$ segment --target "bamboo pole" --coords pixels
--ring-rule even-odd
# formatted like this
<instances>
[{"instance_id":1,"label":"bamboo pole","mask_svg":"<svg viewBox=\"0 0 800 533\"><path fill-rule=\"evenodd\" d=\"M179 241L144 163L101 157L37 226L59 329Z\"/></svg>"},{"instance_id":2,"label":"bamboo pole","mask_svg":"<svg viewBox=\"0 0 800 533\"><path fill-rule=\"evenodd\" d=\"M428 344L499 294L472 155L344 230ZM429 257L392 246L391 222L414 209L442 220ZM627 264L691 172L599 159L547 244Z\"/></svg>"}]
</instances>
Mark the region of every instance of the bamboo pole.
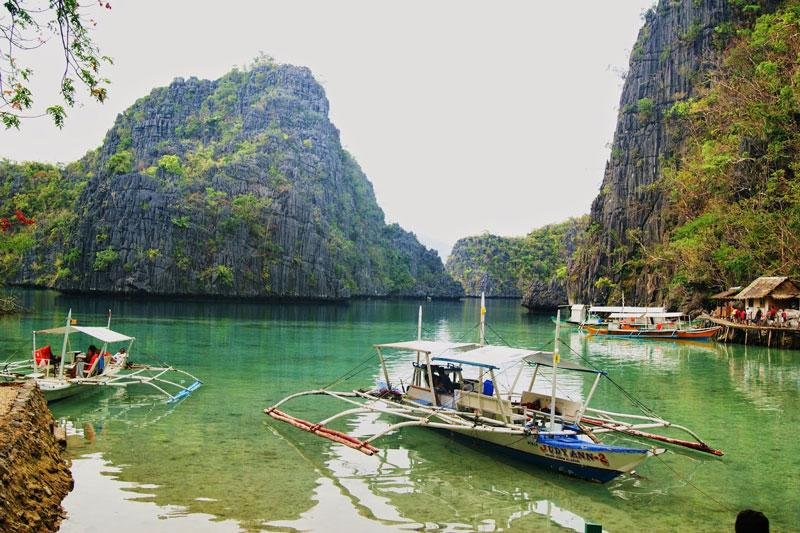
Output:
<instances>
[{"instance_id":1,"label":"bamboo pole","mask_svg":"<svg viewBox=\"0 0 800 533\"><path fill-rule=\"evenodd\" d=\"M300 429L360 451L368 455L372 455L379 450L370 444L350 436L338 431L323 427L319 425L294 417L274 408L265 409L265 413L275 419L289 424Z\"/></svg>"},{"instance_id":2,"label":"bamboo pole","mask_svg":"<svg viewBox=\"0 0 800 533\"><path fill-rule=\"evenodd\" d=\"M612 424L607 423L601 420L584 418L583 421L591 425L595 425L635 436L681 446L708 453L718 456L725 455L721 450L711 448L706 444L702 442L695 442L683 440L647 432L640 431L632 428L616 427Z\"/></svg>"}]
</instances>

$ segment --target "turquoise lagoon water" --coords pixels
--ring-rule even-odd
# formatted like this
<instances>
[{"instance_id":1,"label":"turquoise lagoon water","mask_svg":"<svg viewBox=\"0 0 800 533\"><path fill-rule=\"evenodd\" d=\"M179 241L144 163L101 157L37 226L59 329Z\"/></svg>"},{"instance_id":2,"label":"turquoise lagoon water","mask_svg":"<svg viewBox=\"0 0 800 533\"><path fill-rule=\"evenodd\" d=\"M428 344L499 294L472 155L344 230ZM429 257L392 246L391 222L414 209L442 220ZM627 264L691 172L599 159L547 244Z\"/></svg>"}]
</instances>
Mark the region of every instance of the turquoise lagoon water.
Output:
<instances>
[{"instance_id":1,"label":"turquoise lagoon water","mask_svg":"<svg viewBox=\"0 0 800 533\"><path fill-rule=\"evenodd\" d=\"M642 464L636 477L624 476L606 485L590 484L488 453L480 446L422 429L404 429L378 442L381 453L373 458L268 419L262 410L290 392L326 386L346 374L354 377L333 388L343 390L373 385L379 374L372 344L415 338L418 301L356 301L343 305L138 301L58 295L45 291L20 292L32 314L0 319L0 361L29 353L31 330L61 325L70 307L82 325L103 325L109 308L113 310L112 327L137 338L131 359L140 362L168 362L202 378L204 385L181 404L166 405L144 387L104 391L52 404L52 411L69 429L75 488L64 503L69 514L62 531L146 530L181 531L385 531L408 530L479 531L583 530L585 522L601 524L606 531L730 531L738 509L753 508L764 511L776 531L796 530L800 524L800 444L795 434L800 421L800 352L737 346L588 338L573 330L562 330L562 339L575 351L599 366L661 416L693 428L712 445L727 452L723 458L673 449ZM555 327L547 316L527 316L516 300L488 302L489 342L550 348ZM429 338L476 341L479 302L469 299L459 302L424 302L424 333ZM342 406L316 398L291 404L287 410L318 421ZM604 385L595 394L597 407L628 411L633 407L618 389ZM363 436L388 421L378 416L358 416L345 421L340 428ZM586 396L590 384L564 374L559 385L574 397ZM565 360L579 357L562 348Z\"/></svg>"}]
</instances>

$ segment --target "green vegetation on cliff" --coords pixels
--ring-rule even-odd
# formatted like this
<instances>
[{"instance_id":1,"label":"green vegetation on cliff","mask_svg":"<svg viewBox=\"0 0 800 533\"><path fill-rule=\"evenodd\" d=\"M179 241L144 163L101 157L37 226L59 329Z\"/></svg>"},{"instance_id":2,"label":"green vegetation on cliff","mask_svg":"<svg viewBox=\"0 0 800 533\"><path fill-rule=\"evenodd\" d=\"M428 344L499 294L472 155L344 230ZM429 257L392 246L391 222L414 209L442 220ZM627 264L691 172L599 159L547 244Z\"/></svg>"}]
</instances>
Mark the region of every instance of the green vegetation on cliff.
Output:
<instances>
[{"instance_id":1,"label":"green vegetation on cliff","mask_svg":"<svg viewBox=\"0 0 800 533\"><path fill-rule=\"evenodd\" d=\"M800 275L797 235L800 228L797 176L800 79L798 72L798 2L771 0L661 0L647 16L624 84L612 150L599 195L594 199L584 243L575 254L569 276L570 290L579 301L600 303L626 300L644 305L658 303L687 310L700 308L709 294L729 286L746 284L759 275Z\"/></svg>"},{"instance_id":2,"label":"green vegetation on cliff","mask_svg":"<svg viewBox=\"0 0 800 533\"><path fill-rule=\"evenodd\" d=\"M681 301L684 291L710 292L730 286L746 284L759 275L800 275L800 63L800 2L790 1L775 13L762 15L751 25L740 28L713 75L707 88L696 98L674 105L667 127L689 131L681 151L665 163L661 186L667 195L671 230L667 241L643 248L636 261L644 267L663 270L671 300Z\"/></svg>"},{"instance_id":3,"label":"green vegetation on cliff","mask_svg":"<svg viewBox=\"0 0 800 533\"><path fill-rule=\"evenodd\" d=\"M178 79L167 87L156 88L120 115L99 148L65 168L35 163L0 164L0 218L22 210L38 222L0 235L0 281L82 291L328 298L368 295L461 296L462 288L447 275L438 256L397 225L387 225L369 181L352 157L341 146L338 131L328 119L328 99L308 69L276 64L266 57L245 70L234 70L218 80Z\"/></svg>"},{"instance_id":4,"label":"green vegetation on cliff","mask_svg":"<svg viewBox=\"0 0 800 533\"><path fill-rule=\"evenodd\" d=\"M450 275L462 285L467 295L476 296L483 293L491 297L521 297L522 289L517 285L520 280L518 273L519 267L517 259L520 254L523 238L505 237L485 233L479 236L472 236L459 239L455 244L446 264L446 268Z\"/></svg>"},{"instance_id":5,"label":"green vegetation on cliff","mask_svg":"<svg viewBox=\"0 0 800 533\"><path fill-rule=\"evenodd\" d=\"M468 295L478 295L484 291L488 296L509 297L524 297L524 304L531 303L530 307L546 307L566 302L565 283L569 260L576 245L576 240L585 228L587 220L585 216L533 230L523 238L503 237L487 234L460 239L455 245L446 265L448 272L461 283Z\"/></svg>"}]
</instances>

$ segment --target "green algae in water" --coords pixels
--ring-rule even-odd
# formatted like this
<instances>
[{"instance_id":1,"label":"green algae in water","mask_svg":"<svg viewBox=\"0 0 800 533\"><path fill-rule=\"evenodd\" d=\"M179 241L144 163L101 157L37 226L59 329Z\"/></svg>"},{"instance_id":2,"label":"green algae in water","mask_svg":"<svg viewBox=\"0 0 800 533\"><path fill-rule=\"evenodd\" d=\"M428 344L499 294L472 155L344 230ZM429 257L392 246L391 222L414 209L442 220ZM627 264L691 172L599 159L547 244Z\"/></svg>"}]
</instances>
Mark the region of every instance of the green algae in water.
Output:
<instances>
[{"instance_id":1,"label":"green algae in water","mask_svg":"<svg viewBox=\"0 0 800 533\"><path fill-rule=\"evenodd\" d=\"M713 446L727 452L723 459L673 449L642 464L637 477L625 476L605 485L590 484L488 453L479 445L418 428L399 431L378 442L382 454L371 458L268 419L262 410L289 393L327 385L355 367L362 370L338 389L370 386L379 375L372 344L415 337L417 302L356 301L346 305L274 305L222 302L151 302L66 297L33 291L22 293L35 315L0 319L3 359L30 351L30 330L58 325L71 307L83 325L104 324L108 307L115 311L112 326L135 337L133 360L152 363L167 361L200 377L205 385L177 406L167 406L145 388L105 391L51 405L56 417L67 420L82 436L70 440L75 457L95 452L119 470L113 476L131 485L125 496L212 517L248 530L322 529L333 523L352 529L420 527L475 530L537 530L549 527L582 530L584 521L599 523L608 531L730 530L737 511L749 507L764 511L776 530L792 530L800 521L800 446L790 433L800 419L800 353L749 347L594 338L566 329L561 334L572 350L583 354L660 415L694 429ZM547 316L526 316L514 301L489 301L490 341L545 348L551 346L553 327ZM425 335L475 341L478 302L425 302ZM290 405L292 413L318 420L343 407L333 402L305 401ZM623 393L605 385L596 392L596 407L631 411ZM358 435L386 422L385 418L360 416L338 426ZM589 385L567 381L563 385L585 395ZM79 498L84 489L78 484L73 495Z\"/></svg>"}]
</instances>

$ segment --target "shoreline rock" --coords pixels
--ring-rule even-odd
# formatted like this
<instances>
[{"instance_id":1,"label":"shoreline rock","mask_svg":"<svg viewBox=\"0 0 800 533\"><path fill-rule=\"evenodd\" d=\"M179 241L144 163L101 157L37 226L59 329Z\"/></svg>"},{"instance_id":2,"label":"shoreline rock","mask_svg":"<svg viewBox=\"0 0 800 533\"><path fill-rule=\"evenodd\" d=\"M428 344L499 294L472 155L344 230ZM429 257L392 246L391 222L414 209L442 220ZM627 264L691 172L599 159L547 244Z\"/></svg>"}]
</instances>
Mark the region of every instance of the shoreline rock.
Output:
<instances>
[{"instance_id":1,"label":"shoreline rock","mask_svg":"<svg viewBox=\"0 0 800 533\"><path fill-rule=\"evenodd\" d=\"M57 531L65 514L60 502L74 488L69 462L64 452L64 441L57 437L56 425L43 396L36 385L32 383L0 383L0 530L8 532Z\"/></svg>"}]
</instances>

